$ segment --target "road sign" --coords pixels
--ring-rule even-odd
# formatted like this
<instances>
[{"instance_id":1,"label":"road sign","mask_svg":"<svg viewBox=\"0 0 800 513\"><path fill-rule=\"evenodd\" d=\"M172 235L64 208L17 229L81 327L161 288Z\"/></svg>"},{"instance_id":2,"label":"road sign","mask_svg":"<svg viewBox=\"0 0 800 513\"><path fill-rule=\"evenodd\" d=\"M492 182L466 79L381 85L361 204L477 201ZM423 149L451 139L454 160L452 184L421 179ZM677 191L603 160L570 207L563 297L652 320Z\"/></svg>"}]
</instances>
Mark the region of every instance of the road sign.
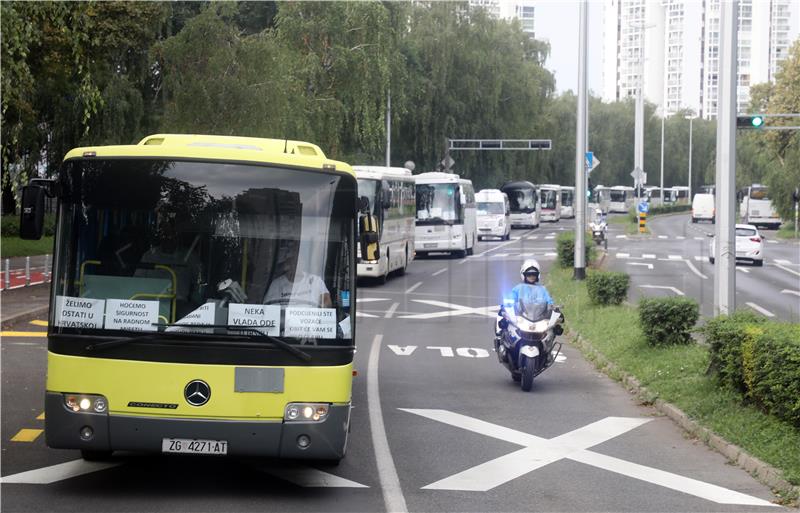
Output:
<instances>
[{"instance_id":1,"label":"road sign","mask_svg":"<svg viewBox=\"0 0 800 513\"><path fill-rule=\"evenodd\" d=\"M594 169L598 167L601 161L591 152L586 152L585 157L585 165L587 169L587 173L589 173Z\"/></svg>"},{"instance_id":2,"label":"road sign","mask_svg":"<svg viewBox=\"0 0 800 513\"><path fill-rule=\"evenodd\" d=\"M642 169L637 167L630 174L634 180L634 187L646 184L647 175Z\"/></svg>"},{"instance_id":3,"label":"road sign","mask_svg":"<svg viewBox=\"0 0 800 513\"><path fill-rule=\"evenodd\" d=\"M641 201L638 205L638 211L641 213L648 213L649 211L649 203L645 201Z\"/></svg>"},{"instance_id":4,"label":"road sign","mask_svg":"<svg viewBox=\"0 0 800 513\"><path fill-rule=\"evenodd\" d=\"M440 163L442 167L445 171L449 171L455 163L454 159L448 155L446 155L446 157Z\"/></svg>"}]
</instances>

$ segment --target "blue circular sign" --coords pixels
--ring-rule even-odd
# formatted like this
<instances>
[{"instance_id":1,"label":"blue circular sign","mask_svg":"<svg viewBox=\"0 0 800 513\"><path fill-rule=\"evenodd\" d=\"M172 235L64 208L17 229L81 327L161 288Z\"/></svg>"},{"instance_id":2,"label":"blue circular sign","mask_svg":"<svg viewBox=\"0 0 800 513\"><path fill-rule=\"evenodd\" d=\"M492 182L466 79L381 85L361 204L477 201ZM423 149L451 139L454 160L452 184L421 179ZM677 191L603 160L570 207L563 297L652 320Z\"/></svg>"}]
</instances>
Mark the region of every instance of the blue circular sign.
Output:
<instances>
[{"instance_id":1,"label":"blue circular sign","mask_svg":"<svg viewBox=\"0 0 800 513\"><path fill-rule=\"evenodd\" d=\"M638 211L642 213L647 213L649 210L649 203L645 202L646 201L641 201L638 205Z\"/></svg>"}]
</instances>

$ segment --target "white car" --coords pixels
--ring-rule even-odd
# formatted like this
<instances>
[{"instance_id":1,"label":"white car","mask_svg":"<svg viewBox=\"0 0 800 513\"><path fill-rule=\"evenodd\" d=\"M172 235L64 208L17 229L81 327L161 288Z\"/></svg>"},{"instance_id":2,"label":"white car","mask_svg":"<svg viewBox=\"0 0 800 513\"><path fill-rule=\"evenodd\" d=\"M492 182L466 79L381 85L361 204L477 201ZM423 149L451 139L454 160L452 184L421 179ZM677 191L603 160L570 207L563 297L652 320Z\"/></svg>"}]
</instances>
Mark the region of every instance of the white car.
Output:
<instances>
[{"instance_id":1,"label":"white car","mask_svg":"<svg viewBox=\"0 0 800 513\"><path fill-rule=\"evenodd\" d=\"M748 224L735 224L735 259L750 261L757 266L763 266L764 244L764 238L759 232L756 226ZM715 240L713 236L710 241L709 263L714 264L715 260Z\"/></svg>"}]
</instances>

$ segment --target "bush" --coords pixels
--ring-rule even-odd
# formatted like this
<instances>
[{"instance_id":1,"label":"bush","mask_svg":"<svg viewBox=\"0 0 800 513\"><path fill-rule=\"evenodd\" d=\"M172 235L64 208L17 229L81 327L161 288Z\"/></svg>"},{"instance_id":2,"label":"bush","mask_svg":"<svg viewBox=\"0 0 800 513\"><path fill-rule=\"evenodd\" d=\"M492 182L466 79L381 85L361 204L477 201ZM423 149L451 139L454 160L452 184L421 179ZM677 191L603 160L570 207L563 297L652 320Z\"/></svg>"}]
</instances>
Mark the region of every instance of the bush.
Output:
<instances>
[{"instance_id":1,"label":"bush","mask_svg":"<svg viewBox=\"0 0 800 513\"><path fill-rule=\"evenodd\" d=\"M721 385L739 391L745 399L774 415L800 428L800 325L767 321L762 317L750 312L738 312L729 317L720 317L710 320L701 330L711 346L709 369L715 373Z\"/></svg>"},{"instance_id":2,"label":"bush","mask_svg":"<svg viewBox=\"0 0 800 513\"><path fill-rule=\"evenodd\" d=\"M573 231L566 231L559 234L556 241L557 247L558 263L561 268L570 268L574 266L575 240ZM590 233L584 237L585 247L585 260L587 265L593 261L595 256L595 252L594 243Z\"/></svg>"},{"instance_id":3,"label":"bush","mask_svg":"<svg viewBox=\"0 0 800 513\"><path fill-rule=\"evenodd\" d=\"M0 221L0 234L3 237L19 237L19 215L5 215ZM44 236L50 236L54 235L55 227L55 214L45 214L44 219Z\"/></svg>"},{"instance_id":4,"label":"bush","mask_svg":"<svg viewBox=\"0 0 800 513\"><path fill-rule=\"evenodd\" d=\"M748 311L739 311L730 316L722 316L711 319L699 330L705 337L710 346L709 365L709 371L716 374L721 384L743 393L745 392L745 385L742 367L742 347L746 340L754 336L758 332L758 327L766 321L764 317Z\"/></svg>"},{"instance_id":5,"label":"bush","mask_svg":"<svg viewBox=\"0 0 800 513\"><path fill-rule=\"evenodd\" d=\"M692 341L690 333L699 317L699 305L695 300L683 297L669 297L665 298L646 298L639 301L639 314L640 326L645 336L647 343L653 346L664 345L685 344Z\"/></svg>"},{"instance_id":6,"label":"bush","mask_svg":"<svg viewBox=\"0 0 800 513\"><path fill-rule=\"evenodd\" d=\"M630 280L626 273L618 272L612 272L598 271L588 274L586 283L588 295L593 303L605 305L619 304L626 299Z\"/></svg>"}]
</instances>

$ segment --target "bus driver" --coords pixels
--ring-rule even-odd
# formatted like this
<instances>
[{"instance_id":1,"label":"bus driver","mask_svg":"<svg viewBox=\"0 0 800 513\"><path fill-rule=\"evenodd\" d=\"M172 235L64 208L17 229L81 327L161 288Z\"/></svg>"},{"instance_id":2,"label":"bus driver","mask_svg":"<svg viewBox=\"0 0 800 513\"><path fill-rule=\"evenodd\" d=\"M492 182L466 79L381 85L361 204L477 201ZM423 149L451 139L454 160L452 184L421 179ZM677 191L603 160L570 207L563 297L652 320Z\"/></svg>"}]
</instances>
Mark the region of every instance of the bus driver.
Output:
<instances>
[{"instance_id":1,"label":"bus driver","mask_svg":"<svg viewBox=\"0 0 800 513\"><path fill-rule=\"evenodd\" d=\"M282 247L279 249L277 270L279 276L271 282L263 301L266 304L302 305L328 308L332 306L330 294L324 282L319 276L300 270L298 274L297 265L299 253L296 248Z\"/></svg>"}]
</instances>

